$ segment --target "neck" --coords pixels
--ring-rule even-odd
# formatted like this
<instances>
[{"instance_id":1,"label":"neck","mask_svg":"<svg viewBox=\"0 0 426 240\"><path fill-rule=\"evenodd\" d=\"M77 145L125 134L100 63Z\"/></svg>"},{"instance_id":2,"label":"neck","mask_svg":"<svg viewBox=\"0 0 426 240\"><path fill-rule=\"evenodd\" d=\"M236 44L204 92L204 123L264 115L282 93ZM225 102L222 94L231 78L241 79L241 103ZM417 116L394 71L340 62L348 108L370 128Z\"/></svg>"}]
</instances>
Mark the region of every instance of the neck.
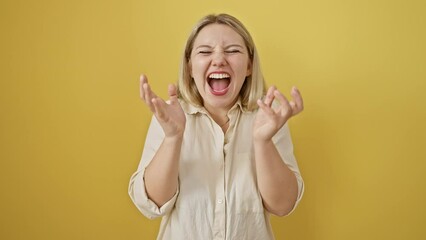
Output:
<instances>
[{"instance_id":1,"label":"neck","mask_svg":"<svg viewBox=\"0 0 426 240\"><path fill-rule=\"evenodd\" d=\"M229 110L230 109L220 108L209 108L205 107L206 109L209 113L212 119L221 127L225 126L229 121L227 114Z\"/></svg>"}]
</instances>

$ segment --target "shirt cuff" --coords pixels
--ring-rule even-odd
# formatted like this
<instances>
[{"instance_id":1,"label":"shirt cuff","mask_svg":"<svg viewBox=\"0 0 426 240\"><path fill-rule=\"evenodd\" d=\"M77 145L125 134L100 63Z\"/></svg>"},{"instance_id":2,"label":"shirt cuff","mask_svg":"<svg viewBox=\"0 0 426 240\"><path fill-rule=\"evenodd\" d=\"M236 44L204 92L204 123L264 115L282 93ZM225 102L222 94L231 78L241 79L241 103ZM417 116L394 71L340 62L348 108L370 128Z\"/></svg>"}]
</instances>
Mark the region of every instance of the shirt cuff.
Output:
<instances>
[{"instance_id":1,"label":"shirt cuff","mask_svg":"<svg viewBox=\"0 0 426 240\"><path fill-rule=\"evenodd\" d=\"M147 218L152 219L164 216L172 210L175 204L177 197L179 193L179 187L173 197L162 206L158 207L153 201L148 198L145 187L144 177L145 167L132 175L129 186L129 194L133 202L141 213L147 217Z\"/></svg>"},{"instance_id":2,"label":"shirt cuff","mask_svg":"<svg viewBox=\"0 0 426 240\"><path fill-rule=\"evenodd\" d=\"M302 198L304 191L304 182L300 175L299 176L296 174L297 181L298 187L298 195L295 203L293 207L290 212L285 215L286 216L287 216L294 212L294 211L300 202Z\"/></svg>"}]
</instances>

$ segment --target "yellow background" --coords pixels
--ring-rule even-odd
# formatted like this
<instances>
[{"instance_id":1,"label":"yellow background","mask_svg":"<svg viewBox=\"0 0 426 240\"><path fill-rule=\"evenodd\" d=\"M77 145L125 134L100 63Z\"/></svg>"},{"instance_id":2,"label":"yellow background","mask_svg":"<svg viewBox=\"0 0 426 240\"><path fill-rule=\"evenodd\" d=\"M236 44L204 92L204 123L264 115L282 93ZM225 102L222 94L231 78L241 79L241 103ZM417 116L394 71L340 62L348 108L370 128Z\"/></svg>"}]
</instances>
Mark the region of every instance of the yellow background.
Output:
<instances>
[{"instance_id":1,"label":"yellow background","mask_svg":"<svg viewBox=\"0 0 426 240\"><path fill-rule=\"evenodd\" d=\"M0 239L154 239L158 230L159 220L151 221L142 216L132 204L127 194L128 181L138 164L151 114L138 98L138 75L143 72L148 75L154 89L161 96L166 96L166 85L177 80L179 62L185 40L194 23L205 14L227 12L241 19L251 32L258 47L267 84L276 84L286 95L293 84L301 89L306 105L305 112L290 122L296 153L306 186L304 199L294 214L286 218L273 218L273 227L278 239L328 240L353 239L426 239L426 129L426 33L426 1L388 0L225 1L217 0L168 1L142 1L82 0L78 1L30 0L2 0L0 4L1 129L0 176Z\"/></svg>"}]
</instances>

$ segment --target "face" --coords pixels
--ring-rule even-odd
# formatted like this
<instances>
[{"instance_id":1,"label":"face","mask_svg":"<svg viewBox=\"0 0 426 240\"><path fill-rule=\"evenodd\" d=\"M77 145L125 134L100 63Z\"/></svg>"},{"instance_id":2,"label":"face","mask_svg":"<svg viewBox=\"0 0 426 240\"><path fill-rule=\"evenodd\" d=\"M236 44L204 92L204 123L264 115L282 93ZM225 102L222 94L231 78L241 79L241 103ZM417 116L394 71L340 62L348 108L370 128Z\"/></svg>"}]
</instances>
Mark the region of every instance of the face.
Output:
<instances>
[{"instance_id":1,"label":"face","mask_svg":"<svg viewBox=\"0 0 426 240\"><path fill-rule=\"evenodd\" d=\"M189 64L192 77L194 80L198 90L204 101L204 106L209 112L217 110L229 110L237 100L241 89L246 77L251 74L251 65L246 46L242 37L229 26L222 24L211 24L204 27L198 34L194 42Z\"/></svg>"}]
</instances>

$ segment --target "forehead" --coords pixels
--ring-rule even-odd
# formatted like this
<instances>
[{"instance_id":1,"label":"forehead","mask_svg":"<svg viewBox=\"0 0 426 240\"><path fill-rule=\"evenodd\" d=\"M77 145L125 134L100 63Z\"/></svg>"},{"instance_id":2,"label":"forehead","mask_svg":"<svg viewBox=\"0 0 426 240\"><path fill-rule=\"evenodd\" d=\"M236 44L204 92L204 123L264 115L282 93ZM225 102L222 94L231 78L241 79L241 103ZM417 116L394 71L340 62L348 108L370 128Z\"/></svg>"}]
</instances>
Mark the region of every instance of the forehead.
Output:
<instances>
[{"instance_id":1,"label":"forehead","mask_svg":"<svg viewBox=\"0 0 426 240\"><path fill-rule=\"evenodd\" d=\"M223 24L213 23L215 24L210 24L204 27L198 34L194 42L194 46L203 45L213 45L222 44L226 45L231 44L239 44L245 46L243 38L232 28L230 26Z\"/></svg>"}]
</instances>

